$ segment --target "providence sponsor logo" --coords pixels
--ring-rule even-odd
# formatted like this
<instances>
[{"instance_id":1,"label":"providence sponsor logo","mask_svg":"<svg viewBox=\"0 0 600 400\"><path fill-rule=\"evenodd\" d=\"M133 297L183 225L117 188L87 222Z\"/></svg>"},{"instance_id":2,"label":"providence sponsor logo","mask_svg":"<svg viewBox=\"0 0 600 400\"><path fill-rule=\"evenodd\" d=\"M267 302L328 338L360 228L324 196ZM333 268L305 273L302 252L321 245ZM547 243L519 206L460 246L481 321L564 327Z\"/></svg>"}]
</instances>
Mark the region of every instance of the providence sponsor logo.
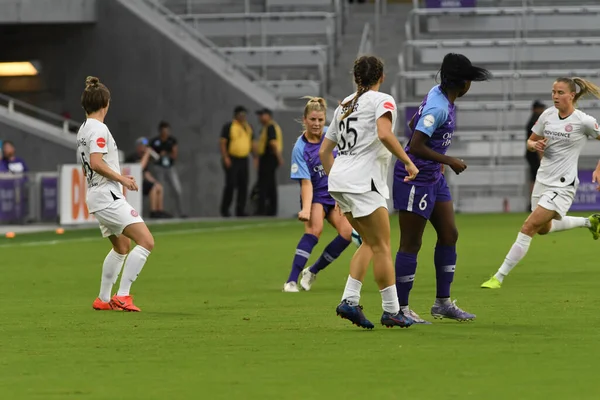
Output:
<instances>
[{"instance_id":1,"label":"providence sponsor logo","mask_svg":"<svg viewBox=\"0 0 600 400\"><path fill-rule=\"evenodd\" d=\"M571 133L565 132L556 131L544 130L544 134L546 137L550 137L558 139L570 139L571 137Z\"/></svg>"}]
</instances>

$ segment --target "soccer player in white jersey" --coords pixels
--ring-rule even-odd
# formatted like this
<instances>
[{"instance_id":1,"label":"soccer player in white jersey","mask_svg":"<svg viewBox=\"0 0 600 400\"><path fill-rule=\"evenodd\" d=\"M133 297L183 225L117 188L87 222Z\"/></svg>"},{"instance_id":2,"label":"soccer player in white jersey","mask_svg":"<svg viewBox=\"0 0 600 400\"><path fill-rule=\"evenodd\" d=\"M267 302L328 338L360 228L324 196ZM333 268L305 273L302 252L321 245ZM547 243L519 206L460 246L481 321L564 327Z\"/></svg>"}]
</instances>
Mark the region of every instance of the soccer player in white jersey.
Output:
<instances>
[{"instance_id":1,"label":"soccer player in white jersey","mask_svg":"<svg viewBox=\"0 0 600 400\"><path fill-rule=\"evenodd\" d=\"M594 214L589 217L570 217L566 215L573 201L579 182L577 174L579 156L588 138L600 140L600 129L596 119L575 108L577 100L588 93L600 99L600 88L594 84L581 78L559 78L553 83L552 94L554 105L543 112L532 129L532 133L527 143L527 150L543 152L540 168L537 173L531 200L532 212L524 223L518 236L497 273L481 285L482 288L499 289L502 285L504 279L517 264L525 257L534 234L545 234L583 227L588 228L596 241L600 236L600 215ZM593 182L600 182L600 161L593 175Z\"/></svg>"},{"instance_id":2,"label":"soccer player in white jersey","mask_svg":"<svg viewBox=\"0 0 600 400\"><path fill-rule=\"evenodd\" d=\"M408 327L414 322L400 311L395 284L395 274L390 251L390 226L386 200L389 196L387 181L388 169L392 153L405 164L408 175L405 179L410 181L416 177L418 170L402 148L393 132L397 114L395 99L378 91L384 78L382 62L377 57L363 56L355 61L353 71L357 91L346 98L336 110L319 153L324 169L328 176L329 191L353 227L362 237L363 243L356 252L350 264L350 272L341 301L336 310L338 315L360 327L370 329L375 327L365 316L359 303L361 287L369 264L373 258L374 275L382 297L383 314L381 318L382 325L389 327L397 326ZM333 151L337 145L339 155L334 160Z\"/></svg>"},{"instance_id":3,"label":"soccer player in white jersey","mask_svg":"<svg viewBox=\"0 0 600 400\"><path fill-rule=\"evenodd\" d=\"M77 133L77 154L87 180L87 188L86 201L89 212L98 220L103 237L108 237L113 247L104 260L102 272L100 292L92 307L97 310L119 310L139 312L139 308L134 305L129 289L140 273L154 246L153 236L138 213L124 198L123 187L132 191L138 191L138 186L133 177L121 175L116 142L104 122L110 103L110 91L95 77L87 77L86 86L81 98L81 103L88 117ZM118 292L111 298L111 291L123 267L123 271ZM130 253L130 238L137 244Z\"/></svg>"}]
</instances>

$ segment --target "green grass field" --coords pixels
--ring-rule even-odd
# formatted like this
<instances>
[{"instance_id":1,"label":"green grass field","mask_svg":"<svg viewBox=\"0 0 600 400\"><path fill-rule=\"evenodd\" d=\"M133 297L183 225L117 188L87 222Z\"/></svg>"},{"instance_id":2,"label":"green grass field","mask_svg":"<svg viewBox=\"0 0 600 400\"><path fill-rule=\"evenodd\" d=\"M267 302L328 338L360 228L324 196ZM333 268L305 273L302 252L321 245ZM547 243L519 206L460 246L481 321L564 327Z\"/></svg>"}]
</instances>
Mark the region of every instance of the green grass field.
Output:
<instances>
[{"instance_id":1,"label":"green grass field","mask_svg":"<svg viewBox=\"0 0 600 400\"><path fill-rule=\"evenodd\" d=\"M109 247L96 230L68 232L64 235L35 234L0 240L2 266L0 322L0 399L351 399L598 399L600 394L595 378L598 361L598 313L599 245L584 228L535 239L526 260L514 270L500 291L483 291L478 285L497 269L516 236L524 214L483 216L458 215L460 233L458 266L452 293L461 307L478 315L474 323L441 322L407 329L384 329L379 325L372 331L363 331L334 315L347 275L351 249L320 275L311 292L289 294L281 292L303 225L293 221L273 222L213 223L155 227L156 247L132 291L143 313L99 312L90 309L98 290L102 261ZM433 259L434 232L428 227L410 305L423 316L427 316L435 294ZM381 313L379 293L370 273L364 286L362 302L368 317L377 322ZM315 260L334 232L328 227L310 260ZM395 250L399 231L394 218L392 246Z\"/></svg>"}]
</instances>

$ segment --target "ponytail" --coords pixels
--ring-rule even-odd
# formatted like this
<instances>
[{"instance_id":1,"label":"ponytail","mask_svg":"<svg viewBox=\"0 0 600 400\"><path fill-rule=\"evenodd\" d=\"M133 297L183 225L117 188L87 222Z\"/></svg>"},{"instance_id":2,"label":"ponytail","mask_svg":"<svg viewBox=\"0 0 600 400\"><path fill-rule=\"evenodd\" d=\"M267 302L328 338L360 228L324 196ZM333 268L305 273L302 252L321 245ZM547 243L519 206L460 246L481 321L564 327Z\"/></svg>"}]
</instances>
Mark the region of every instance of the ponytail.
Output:
<instances>
[{"instance_id":1,"label":"ponytail","mask_svg":"<svg viewBox=\"0 0 600 400\"><path fill-rule=\"evenodd\" d=\"M573 103L575 103L582 97L587 95L591 95L595 97L600 99L600 87L593 83L582 78L578 77L573 77L575 78L571 78L574 84L578 86L580 90L576 94L574 98Z\"/></svg>"}]
</instances>

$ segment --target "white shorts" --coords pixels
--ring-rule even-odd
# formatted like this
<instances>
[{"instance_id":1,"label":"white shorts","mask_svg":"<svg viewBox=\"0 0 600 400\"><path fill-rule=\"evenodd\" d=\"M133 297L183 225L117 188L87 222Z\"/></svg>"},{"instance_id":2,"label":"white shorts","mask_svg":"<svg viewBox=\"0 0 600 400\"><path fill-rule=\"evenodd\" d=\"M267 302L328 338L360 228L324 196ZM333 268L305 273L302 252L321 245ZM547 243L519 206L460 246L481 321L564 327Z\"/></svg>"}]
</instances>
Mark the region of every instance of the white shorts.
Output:
<instances>
[{"instance_id":1,"label":"white shorts","mask_svg":"<svg viewBox=\"0 0 600 400\"><path fill-rule=\"evenodd\" d=\"M121 235L124 229L131 224L144 222L142 218L134 208L124 199L118 199L110 204L107 208L97 211L93 214L99 222L99 226L103 237L108 237L113 235L117 236Z\"/></svg>"},{"instance_id":2,"label":"white shorts","mask_svg":"<svg viewBox=\"0 0 600 400\"><path fill-rule=\"evenodd\" d=\"M560 219L566 215L570 208L574 200L575 194L577 189L577 185L571 185L564 187L550 187L536 181L533 190L531 199L532 211L539 205L544 208L552 211L556 211L559 215Z\"/></svg>"},{"instance_id":3,"label":"white shorts","mask_svg":"<svg viewBox=\"0 0 600 400\"><path fill-rule=\"evenodd\" d=\"M381 207L384 207L387 211L387 201L381 194L375 191L371 191L364 193L352 193L330 192L330 195L335 199L343 213L351 213L353 218L358 218L370 215L376 210Z\"/></svg>"}]
</instances>

